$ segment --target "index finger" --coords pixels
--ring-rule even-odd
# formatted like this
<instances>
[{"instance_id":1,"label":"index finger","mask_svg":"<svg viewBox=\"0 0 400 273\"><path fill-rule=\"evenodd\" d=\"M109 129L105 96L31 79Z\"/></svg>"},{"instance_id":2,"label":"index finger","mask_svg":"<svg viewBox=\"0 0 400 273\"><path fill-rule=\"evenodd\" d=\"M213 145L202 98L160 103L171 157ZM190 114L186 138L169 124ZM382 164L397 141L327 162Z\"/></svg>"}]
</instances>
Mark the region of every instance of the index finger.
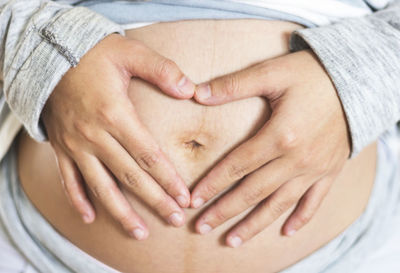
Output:
<instances>
[{"instance_id":1,"label":"index finger","mask_svg":"<svg viewBox=\"0 0 400 273\"><path fill-rule=\"evenodd\" d=\"M191 206L194 208L198 208L206 202L221 192L226 188L254 171L282 154L280 150L276 148L276 134L272 125L267 123L256 135L246 142L235 149L226 157L221 161L197 184L192 192Z\"/></svg>"},{"instance_id":2,"label":"index finger","mask_svg":"<svg viewBox=\"0 0 400 273\"><path fill-rule=\"evenodd\" d=\"M281 73L280 67L270 60L268 60L239 71L216 78L207 83L200 84L195 91L194 97L197 102L207 105L216 105L256 96L265 96L268 98L273 98L279 96L281 90L287 80L287 72Z\"/></svg>"},{"instance_id":3,"label":"index finger","mask_svg":"<svg viewBox=\"0 0 400 273\"><path fill-rule=\"evenodd\" d=\"M195 84L186 76L184 74L175 62L163 56L139 42L134 40L130 40L130 45L133 50L128 51L134 53L126 58L127 63L127 67L133 75L153 84L158 86L165 93L176 98L183 99L188 99L193 96L195 88Z\"/></svg>"},{"instance_id":4,"label":"index finger","mask_svg":"<svg viewBox=\"0 0 400 273\"><path fill-rule=\"evenodd\" d=\"M110 134L120 143L137 163L144 170L152 176L170 196L174 198L181 207L188 207L190 202L190 193L186 185L175 169L174 165L170 162L146 128L144 127L136 116L133 110L127 115L118 115L124 118L115 118L116 122L115 126L120 130L110 130Z\"/></svg>"}]
</instances>

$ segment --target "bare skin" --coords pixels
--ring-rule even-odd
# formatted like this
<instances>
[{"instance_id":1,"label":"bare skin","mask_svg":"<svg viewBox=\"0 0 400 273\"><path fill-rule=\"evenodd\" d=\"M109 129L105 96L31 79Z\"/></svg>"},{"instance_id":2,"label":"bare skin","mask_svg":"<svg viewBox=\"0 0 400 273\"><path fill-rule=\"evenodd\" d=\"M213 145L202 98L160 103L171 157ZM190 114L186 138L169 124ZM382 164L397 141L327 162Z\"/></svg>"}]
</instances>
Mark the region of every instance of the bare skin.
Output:
<instances>
[{"instance_id":1,"label":"bare skin","mask_svg":"<svg viewBox=\"0 0 400 273\"><path fill-rule=\"evenodd\" d=\"M104 209L99 201L89 192L89 196L96 210L96 219L91 225L83 225L79 215L68 205L68 201L64 196L52 150L48 144L38 144L23 135L20 140L19 171L24 190L38 209L54 227L74 244L103 262L123 272L166 272L183 273L212 272L255 273L275 272L292 264L313 252L328 242L354 221L362 212L367 203L374 178L376 151L376 145L371 145L355 158L346 162L314 217L292 237L283 236L280 229L294 208L290 208L265 229L261 222L262 231L238 250L226 247L226 234L253 209L255 205L224 222L207 235L201 236L195 233L195 222L204 210L185 209L187 224L178 229L166 225L147 203L120 184L121 188L129 203L142 218L151 233L147 239L139 242L129 238ZM177 100L163 94L158 88L134 78L128 88L129 98L138 116L184 180L190 190L224 157L259 131L270 117L271 109L265 97L255 97L216 106L204 106L189 100ZM235 21L195 21L159 24L127 32L128 37L139 40L164 56L176 62L195 83L206 82L217 77L247 68L262 61L288 54L287 41L289 33L300 26L291 23L249 20ZM210 203L218 199L219 195L213 198Z\"/></svg>"},{"instance_id":2,"label":"bare skin","mask_svg":"<svg viewBox=\"0 0 400 273\"><path fill-rule=\"evenodd\" d=\"M272 113L270 118L257 134L233 151L214 167L198 184L192 192L192 206L198 208L207 201L241 179L239 185L210 207L199 219L196 224L198 232L205 234L233 216L255 204L259 205L227 235L227 244L233 247L237 247L254 236L268 226L290 208L297 204L296 209L288 219L283 229L284 234L291 236L311 219L324 199L335 179L342 169L350 153L350 143L345 116L335 89L323 68L311 51L301 51L265 61L236 73L224 76L202 85L196 91L196 100L207 105L217 105L254 96L264 96L270 103Z\"/></svg>"},{"instance_id":3,"label":"bare skin","mask_svg":"<svg viewBox=\"0 0 400 273\"><path fill-rule=\"evenodd\" d=\"M129 234L140 240L147 238L149 231L140 217L128 204L117 186L117 181L121 182L150 206L170 224L179 227L186 222L182 208L189 207L198 208L215 196L240 181L240 185L211 206L197 221L196 228L199 233L206 234L223 222L253 205L258 204L257 209L228 235L227 244L235 248L250 239L296 203L297 207L282 229L284 234L291 236L312 218L348 158L350 151L350 140L345 116L335 89L326 72L310 50L284 55L274 59L264 59L240 71L214 78L208 83L201 84L194 93L195 85L181 71L175 63L152 50L139 41L111 34L87 53L77 67L68 71L56 88L45 106L42 119L55 152L65 192L86 223L94 222L95 212L83 186L87 186ZM131 77L137 77L157 86L166 94L179 99L188 99L195 95L196 101L205 105L218 105L255 96L263 96L272 108L272 116L259 132L216 165L210 172L194 189L191 196L179 174L138 118L135 108L127 99L127 86Z\"/></svg>"},{"instance_id":4,"label":"bare skin","mask_svg":"<svg viewBox=\"0 0 400 273\"><path fill-rule=\"evenodd\" d=\"M127 90L131 77L141 78L156 85L167 94L178 99L185 99L193 97L194 85L180 70L174 62L163 57L140 42L115 34L107 37L86 54L76 68L70 69L57 86L45 106L42 117L51 144L55 152L65 192L86 223L92 223L95 218L95 212L85 192L84 184L90 189L114 218L121 223L125 230L135 238L141 240L147 238L149 231L141 218L130 206L117 186L117 179L151 206L168 222L175 226L182 226L185 220L182 207L188 207L190 200L189 191L171 163L138 118L134 107L129 100ZM146 187L138 187L138 182L146 183Z\"/></svg>"}]
</instances>

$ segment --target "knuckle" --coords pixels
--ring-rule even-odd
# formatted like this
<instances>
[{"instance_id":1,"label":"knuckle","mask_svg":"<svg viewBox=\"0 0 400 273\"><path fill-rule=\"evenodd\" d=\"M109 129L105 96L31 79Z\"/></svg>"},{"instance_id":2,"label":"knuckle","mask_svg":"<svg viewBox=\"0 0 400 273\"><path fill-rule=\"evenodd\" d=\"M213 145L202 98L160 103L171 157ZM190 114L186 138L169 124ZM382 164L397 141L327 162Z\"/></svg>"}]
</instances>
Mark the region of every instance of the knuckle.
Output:
<instances>
[{"instance_id":1,"label":"knuckle","mask_svg":"<svg viewBox=\"0 0 400 273\"><path fill-rule=\"evenodd\" d=\"M297 197L295 200L294 195L294 194L292 195L286 196L285 198L281 198L278 202L279 202L281 209L282 207L283 212L287 211L288 209L294 205L296 199L297 201L298 199Z\"/></svg>"},{"instance_id":2,"label":"knuckle","mask_svg":"<svg viewBox=\"0 0 400 273\"><path fill-rule=\"evenodd\" d=\"M286 202L280 202L276 200L273 198L271 198L271 199L264 203L266 208L272 216L274 218L276 218L283 214L286 210L287 209L284 203Z\"/></svg>"},{"instance_id":3,"label":"knuckle","mask_svg":"<svg viewBox=\"0 0 400 273\"><path fill-rule=\"evenodd\" d=\"M66 149L70 152L73 153L77 151L78 150L78 146L77 144L72 137L67 134L63 134L61 137L61 142Z\"/></svg>"},{"instance_id":4,"label":"knuckle","mask_svg":"<svg viewBox=\"0 0 400 273\"><path fill-rule=\"evenodd\" d=\"M74 123L74 127L80 136L86 141L90 143L94 143L97 141L96 136L96 135L90 128L89 124L86 122L79 121Z\"/></svg>"},{"instance_id":5,"label":"knuckle","mask_svg":"<svg viewBox=\"0 0 400 273\"><path fill-rule=\"evenodd\" d=\"M71 199L71 201L77 209L82 210L84 210L85 206L85 202L83 198L81 197L83 196L77 195L71 194L73 195L69 195Z\"/></svg>"},{"instance_id":6,"label":"knuckle","mask_svg":"<svg viewBox=\"0 0 400 273\"><path fill-rule=\"evenodd\" d=\"M144 51L148 50L145 45L141 42L137 40L133 39L129 39L126 44L128 48L128 52L134 52L138 54L143 54Z\"/></svg>"},{"instance_id":7,"label":"knuckle","mask_svg":"<svg viewBox=\"0 0 400 273\"><path fill-rule=\"evenodd\" d=\"M67 180L61 179L61 184L62 184L64 189L66 193L70 195L71 197L76 195L74 194L78 192L77 191L73 183L71 182L73 181L69 181Z\"/></svg>"},{"instance_id":8,"label":"knuckle","mask_svg":"<svg viewBox=\"0 0 400 273\"><path fill-rule=\"evenodd\" d=\"M227 178L232 181L235 181L241 179L247 174L247 171L248 167L246 166L240 165L233 163L235 164L230 164L227 168Z\"/></svg>"},{"instance_id":9,"label":"knuckle","mask_svg":"<svg viewBox=\"0 0 400 273\"><path fill-rule=\"evenodd\" d=\"M256 71L261 74L258 75L260 79L264 80L266 82L274 81L281 73L287 73L287 67L286 67L282 64L282 60L276 61L272 59L270 59L260 63L260 67L257 68L260 68L256 70ZM272 93L273 93L279 90L278 86L274 87L276 88L272 87Z\"/></svg>"},{"instance_id":10,"label":"knuckle","mask_svg":"<svg viewBox=\"0 0 400 273\"><path fill-rule=\"evenodd\" d=\"M106 202L110 200L111 196L112 197L115 190L115 188L111 187L104 187L96 185L93 185L91 188L93 193L97 199L101 200L102 202Z\"/></svg>"},{"instance_id":11,"label":"knuckle","mask_svg":"<svg viewBox=\"0 0 400 273\"><path fill-rule=\"evenodd\" d=\"M257 73L258 79L262 79L266 82L267 82L271 79L273 79L273 74L276 70L273 66L269 61L268 61L261 63L258 68L255 73Z\"/></svg>"},{"instance_id":12,"label":"knuckle","mask_svg":"<svg viewBox=\"0 0 400 273\"><path fill-rule=\"evenodd\" d=\"M240 234L243 239L248 239L255 233L256 233L259 228L253 219L248 219L243 222L238 229L238 233Z\"/></svg>"},{"instance_id":13,"label":"knuckle","mask_svg":"<svg viewBox=\"0 0 400 273\"><path fill-rule=\"evenodd\" d=\"M98 142L97 135L98 134L96 134L90 130L85 130L87 131L82 131L81 135L85 140L87 142L92 144L96 144Z\"/></svg>"},{"instance_id":14,"label":"knuckle","mask_svg":"<svg viewBox=\"0 0 400 273\"><path fill-rule=\"evenodd\" d=\"M331 168L331 162L328 160L320 160L322 161L318 161L316 167L318 173L325 174L330 172L328 171L332 171L332 173L339 173L340 168L338 171L335 167L333 168Z\"/></svg>"},{"instance_id":15,"label":"knuckle","mask_svg":"<svg viewBox=\"0 0 400 273\"><path fill-rule=\"evenodd\" d=\"M271 73L275 71L275 69L271 63L270 61L264 61L266 62L262 62L259 67L258 71L260 71L264 77L265 76L270 75Z\"/></svg>"},{"instance_id":16,"label":"knuckle","mask_svg":"<svg viewBox=\"0 0 400 273\"><path fill-rule=\"evenodd\" d=\"M176 185L174 181L170 179L165 179L168 177L161 177L159 180L160 183L162 183L162 188L168 193L172 193L176 187Z\"/></svg>"},{"instance_id":17,"label":"knuckle","mask_svg":"<svg viewBox=\"0 0 400 273\"><path fill-rule=\"evenodd\" d=\"M298 140L296 133L291 129L285 129L284 132L283 132L279 135L277 145L279 149L283 151L287 151L292 149L296 147Z\"/></svg>"},{"instance_id":18,"label":"knuckle","mask_svg":"<svg viewBox=\"0 0 400 273\"><path fill-rule=\"evenodd\" d=\"M117 222L118 220L125 228L130 229L131 225L133 219L132 219L130 211L127 209L123 209L123 210L119 212L119 215L115 218L117 218Z\"/></svg>"},{"instance_id":19,"label":"knuckle","mask_svg":"<svg viewBox=\"0 0 400 273\"><path fill-rule=\"evenodd\" d=\"M282 203L286 203L286 205L289 209L290 206L301 198L302 192L295 188L291 187L287 188L284 190L285 198L281 200ZM297 181L298 183L302 183L304 181Z\"/></svg>"},{"instance_id":20,"label":"knuckle","mask_svg":"<svg viewBox=\"0 0 400 273\"><path fill-rule=\"evenodd\" d=\"M203 192L205 192L207 196L214 196L218 194L218 190L214 184L212 183L207 183L203 185Z\"/></svg>"},{"instance_id":21,"label":"knuckle","mask_svg":"<svg viewBox=\"0 0 400 273\"><path fill-rule=\"evenodd\" d=\"M303 156L300 157L297 161L297 167L301 169L308 168L310 166L311 162L311 157L308 153L304 153Z\"/></svg>"},{"instance_id":22,"label":"knuckle","mask_svg":"<svg viewBox=\"0 0 400 273\"><path fill-rule=\"evenodd\" d=\"M60 178L60 181L63 189L66 194L69 195L69 189L67 188L65 180L62 178Z\"/></svg>"},{"instance_id":23,"label":"knuckle","mask_svg":"<svg viewBox=\"0 0 400 273\"><path fill-rule=\"evenodd\" d=\"M99 110L98 115L100 118L102 122L109 126L114 126L118 123L119 119L119 116L116 110L109 106L104 106L106 107L101 107L103 108Z\"/></svg>"},{"instance_id":24,"label":"knuckle","mask_svg":"<svg viewBox=\"0 0 400 273\"><path fill-rule=\"evenodd\" d=\"M102 192L101 187L100 187L97 185L93 185L91 188L92 191L95 197L99 199L103 197L103 193Z\"/></svg>"},{"instance_id":25,"label":"knuckle","mask_svg":"<svg viewBox=\"0 0 400 273\"><path fill-rule=\"evenodd\" d=\"M230 75L223 78L222 85L222 93L228 96L232 96L237 93L238 93L240 88L238 87L240 86L238 76L234 74L232 75Z\"/></svg>"},{"instance_id":26,"label":"knuckle","mask_svg":"<svg viewBox=\"0 0 400 273\"><path fill-rule=\"evenodd\" d=\"M137 160L139 165L146 170L154 168L160 161L161 159L161 151L159 150L155 151L157 152L149 151L145 152L139 155Z\"/></svg>"},{"instance_id":27,"label":"knuckle","mask_svg":"<svg viewBox=\"0 0 400 273\"><path fill-rule=\"evenodd\" d=\"M168 59L162 59L155 67L155 75L162 81L168 81L169 79L173 74L176 70L177 65L172 60Z\"/></svg>"},{"instance_id":28,"label":"knuckle","mask_svg":"<svg viewBox=\"0 0 400 273\"><path fill-rule=\"evenodd\" d=\"M248 204L249 206L262 199L265 198L265 191L263 187L257 186L259 187L255 187L250 190L247 191L244 195L244 200L247 206Z\"/></svg>"},{"instance_id":29,"label":"knuckle","mask_svg":"<svg viewBox=\"0 0 400 273\"><path fill-rule=\"evenodd\" d=\"M154 199L151 203L151 205L155 210L159 212L163 212L169 209L169 205L168 201L166 197L161 195L161 196L154 198ZM166 215L169 213L167 212L164 214Z\"/></svg>"},{"instance_id":30,"label":"knuckle","mask_svg":"<svg viewBox=\"0 0 400 273\"><path fill-rule=\"evenodd\" d=\"M303 225L307 223L311 220L312 216L312 213L309 211L304 211L300 213L297 217L297 221L301 224Z\"/></svg>"},{"instance_id":31,"label":"knuckle","mask_svg":"<svg viewBox=\"0 0 400 273\"><path fill-rule=\"evenodd\" d=\"M240 228L240 234L241 234L243 239L245 239L249 240L264 229L266 228L266 225L262 223L255 218L251 218L247 220L246 221Z\"/></svg>"},{"instance_id":32,"label":"knuckle","mask_svg":"<svg viewBox=\"0 0 400 273\"><path fill-rule=\"evenodd\" d=\"M215 219L219 222L223 222L223 221L227 220L227 216L220 206L216 205L213 209L213 212L212 213Z\"/></svg>"},{"instance_id":33,"label":"knuckle","mask_svg":"<svg viewBox=\"0 0 400 273\"><path fill-rule=\"evenodd\" d=\"M128 171L123 174L123 178L121 182L126 185L130 188L135 189L139 189L141 186L141 182L140 184L141 179L141 175L138 173L134 171Z\"/></svg>"}]
</instances>

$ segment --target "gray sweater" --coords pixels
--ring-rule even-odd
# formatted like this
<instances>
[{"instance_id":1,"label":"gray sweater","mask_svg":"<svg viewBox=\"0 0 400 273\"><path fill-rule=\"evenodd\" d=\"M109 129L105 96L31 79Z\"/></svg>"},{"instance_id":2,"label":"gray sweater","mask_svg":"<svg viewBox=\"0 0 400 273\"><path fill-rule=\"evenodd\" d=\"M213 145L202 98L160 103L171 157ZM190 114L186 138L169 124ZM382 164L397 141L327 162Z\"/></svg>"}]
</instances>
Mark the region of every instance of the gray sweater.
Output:
<instances>
[{"instance_id":1,"label":"gray sweater","mask_svg":"<svg viewBox=\"0 0 400 273\"><path fill-rule=\"evenodd\" d=\"M0 101L0 145L10 145L1 136L6 134L10 127L10 117L15 115L35 140L44 141L46 137L40 125L40 115L46 101L54 88L68 69L78 64L80 58L98 42L107 35L114 32L124 33L121 27L102 16L86 8L67 5L91 1L0 0L0 58L1 68ZM310 48L317 54L329 74L335 85L345 111L351 135L352 147L352 157L360 152L363 148L396 123L400 118L400 5L395 3L387 7L382 7L382 1L368 1L354 0L358 2L367 3L371 9L382 9L364 17L345 19L331 25L300 30L293 33L290 44L292 51ZM340 0L344 2L351 0Z\"/></svg>"}]
</instances>

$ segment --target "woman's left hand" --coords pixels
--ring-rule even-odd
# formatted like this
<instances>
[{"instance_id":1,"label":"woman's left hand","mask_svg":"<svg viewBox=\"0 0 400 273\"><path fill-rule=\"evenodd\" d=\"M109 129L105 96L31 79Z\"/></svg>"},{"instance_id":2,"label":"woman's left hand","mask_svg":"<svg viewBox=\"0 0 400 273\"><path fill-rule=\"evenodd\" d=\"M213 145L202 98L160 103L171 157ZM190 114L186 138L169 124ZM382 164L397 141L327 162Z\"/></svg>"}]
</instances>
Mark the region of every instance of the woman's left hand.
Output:
<instances>
[{"instance_id":1,"label":"woman's left hand","mask_svg":"<svg viewBox=\"0 0 400 273\"><path fill-rule=\"evenodd\" d=\"M235 149L212 169L196 186L192 192L191 206L197 208L239 180L239 184L221 197L213 204L197 219L196 230L203 235L252 206L258 205L227 234L226 241L229 246L237 247L260 232L293 206L298 204L281 229L285 235L292 235L309 221L323 200L335 178L341 170L350 154L350 140L345 116L336 91L327 73L311 51L301 51L263 62L238 72L218 78L197 88L195 98L200 103L207 105L216 105L255 96L263 96L269 101L272 111L271 117L253 137Z\"/></svg>"}]
</instances>

